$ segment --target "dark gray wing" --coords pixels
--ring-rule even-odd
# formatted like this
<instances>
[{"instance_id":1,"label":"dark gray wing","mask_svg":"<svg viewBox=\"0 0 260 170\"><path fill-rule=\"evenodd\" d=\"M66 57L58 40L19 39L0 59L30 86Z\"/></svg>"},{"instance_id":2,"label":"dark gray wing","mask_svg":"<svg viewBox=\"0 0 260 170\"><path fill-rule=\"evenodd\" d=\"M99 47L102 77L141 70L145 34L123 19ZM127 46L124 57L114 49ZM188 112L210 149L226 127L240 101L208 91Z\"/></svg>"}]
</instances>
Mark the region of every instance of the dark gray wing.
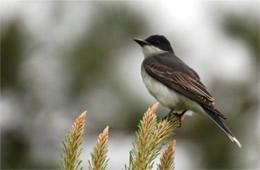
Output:
<instances>
[{"instance_id":1,"label":"dark gray wing","mask_svg":"<svg viewBox=\"0 0 260 170\"><path fill-rule=\"evenodd\" d=\"M190 69L186 64L185 66L181 64L180 66L176 61L176 60L171 59L167 59L167 60L167 64L162 64L158 58L153 57L149 57L144 60L143 65L144 68L147 73L152 77L159 81L165 85L169 88L174 90L187 97L199 103L201 106L210 110L217 114L219 116L225 119L225 116L218 111L215 107L213 98L207 90L206 88L201 82L197 74L194 70L190 70ZM166 60L162 60L165 62Z\"/></svg>"}]
</instances>

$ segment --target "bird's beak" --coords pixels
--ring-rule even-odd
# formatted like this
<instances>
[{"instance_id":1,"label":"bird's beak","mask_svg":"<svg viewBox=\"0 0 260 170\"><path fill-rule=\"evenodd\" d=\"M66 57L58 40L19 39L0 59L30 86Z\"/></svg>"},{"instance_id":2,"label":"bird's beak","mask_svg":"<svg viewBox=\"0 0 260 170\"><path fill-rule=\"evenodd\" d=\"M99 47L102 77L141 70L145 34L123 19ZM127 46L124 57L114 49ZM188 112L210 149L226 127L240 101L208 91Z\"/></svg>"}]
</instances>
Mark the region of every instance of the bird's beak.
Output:
<instances>
[{"instance_id":1,"label":"bird's beak","mask_svg":"<svg viewBox=\"0 0 260 170\"><path fill-rule=\"evenodd\" d=\"M138 38L137 38L132 39L136 42L142 47L146 45L150 45L151 44L146 41Z\"/></svg>"}]
</instances>

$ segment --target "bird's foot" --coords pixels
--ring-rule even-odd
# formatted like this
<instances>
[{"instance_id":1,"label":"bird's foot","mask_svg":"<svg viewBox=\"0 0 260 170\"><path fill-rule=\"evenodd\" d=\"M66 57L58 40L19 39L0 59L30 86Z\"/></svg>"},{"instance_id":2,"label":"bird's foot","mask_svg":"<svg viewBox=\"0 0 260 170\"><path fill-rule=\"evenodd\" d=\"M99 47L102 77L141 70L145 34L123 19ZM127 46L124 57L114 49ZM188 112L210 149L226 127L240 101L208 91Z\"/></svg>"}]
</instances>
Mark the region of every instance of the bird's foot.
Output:
<instances>
[{"instance_id":1,"label":"bird's foot","mask_svg":"<svg viewBox=\"0 0 260 170\"><path fill-rule=\"evenodd\" d=\"M177 116L180 120L180 122L179 129L181 127L182 123L183 119L184 121L185 114L187 110L185 110L179 114L177 114Z\"/></svg>"},{"instance_id":2,"label":"bird's foot","mask_svg":"<svg viewBox=\"0 0 260 170\"><path fill-rule=\"evenodd\" d=\"M162 120L171 120L175 115L179 120L179 122L180 124L178 128L180 128L182 124L182 122L185 116L185 114L187 110L184 110L184 111L180 113L174 112L174 108L173 110L172 108L168 115L163 118Z\"/></svg>"},{"instance_id":3,"label":"bird's foot","mask_svg":"<svg viewBox=\"0 0 260 170\"><path fill-rule=\"evenodd\" d=\"M169 113L164 117L163 116L162 120L169 120L177 113L174 113L174 109L171 109Z\"/></svg>"},{"instance_id":4,"label":"bird's foot","mask_svg":"<svg viewBox=\"0 0 260 170\"><path fill-rule=\"evenodd\" d=\"M186 110L185 110L180 114L177 115L179 116L181 120L184 120L185 116L185 113L188 111Z\"/></svg>"}]
</instances>

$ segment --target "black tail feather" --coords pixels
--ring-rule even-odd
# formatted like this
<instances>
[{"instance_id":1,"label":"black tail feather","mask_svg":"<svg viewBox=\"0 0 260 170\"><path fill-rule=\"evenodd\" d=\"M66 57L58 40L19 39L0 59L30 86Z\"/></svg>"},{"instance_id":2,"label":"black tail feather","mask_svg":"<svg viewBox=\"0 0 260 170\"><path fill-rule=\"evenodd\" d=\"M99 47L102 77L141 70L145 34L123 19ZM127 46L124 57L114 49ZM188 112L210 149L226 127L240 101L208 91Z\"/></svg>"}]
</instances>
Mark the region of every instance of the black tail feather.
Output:
<instances>
[{"instance_id":1,"label":"black tail feather","mask_svg":"<svg viewBox=\"0 0 260 170\"><path fill-rule=\"evenodd\" d=\"M221 119L218 114L207 108L203 107L204 109L208 114L211 119L219 126L230 139L231 141L236 143L240 148L242 147L240 143L237 138L236 138L232 132L227 126Z\"/></svg>"}]
</instances>

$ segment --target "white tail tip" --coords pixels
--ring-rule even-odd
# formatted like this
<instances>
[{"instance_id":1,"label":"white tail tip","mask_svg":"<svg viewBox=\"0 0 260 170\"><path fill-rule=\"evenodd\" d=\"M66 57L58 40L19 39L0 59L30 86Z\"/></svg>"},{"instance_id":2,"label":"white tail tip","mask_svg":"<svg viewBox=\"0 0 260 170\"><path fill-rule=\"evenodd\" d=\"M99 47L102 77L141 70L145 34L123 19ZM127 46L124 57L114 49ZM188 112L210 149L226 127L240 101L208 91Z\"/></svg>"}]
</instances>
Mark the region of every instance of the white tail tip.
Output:
<instances>
[{"instance_id":1,"label":"white tail tip","mask_svg":"<svg viewBox=\"0 0 260 170\"><path fill-rule=\"evenodd\" d=\"M236 139L238 138L232 137L234 143L235 142L241 149L242 147L242 146L238 140Z\"/></svg>"}]
</instances>

